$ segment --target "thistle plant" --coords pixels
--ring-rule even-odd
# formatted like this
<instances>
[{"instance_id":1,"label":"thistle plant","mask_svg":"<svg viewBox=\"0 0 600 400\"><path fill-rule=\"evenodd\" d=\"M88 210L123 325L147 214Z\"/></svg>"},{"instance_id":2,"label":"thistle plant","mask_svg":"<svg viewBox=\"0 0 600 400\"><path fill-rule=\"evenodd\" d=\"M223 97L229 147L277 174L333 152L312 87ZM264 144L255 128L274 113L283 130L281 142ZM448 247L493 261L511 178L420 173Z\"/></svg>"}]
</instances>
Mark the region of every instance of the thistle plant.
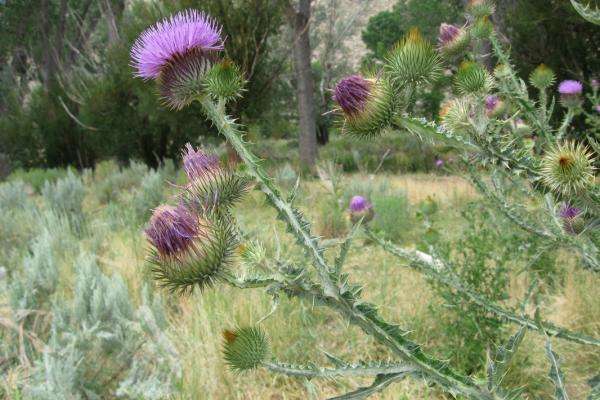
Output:
<instances>
[{"instance_id":1,"label":"thistle plant","mask_svg":"<svg viewBox=\"0 0 600 400\"><path fill-rule=\"evenodd\" d=\"M171 290L183 293L221 283L240 288L264 288L267 295L273 296L275 312L279 293L333 310L393 354L393 359L351 363L330 355L331 365L292 365L281 361L269 350L268 334L257 325L240 327L224 332L224 360L237 372L263 367L276 373L304 378L373 377L373 384L335 398L340 399L364 398L408 376L437 386L451 395L475 399L506 399L523 398L517 389L504 387L502 376L526 331L544 336L557 398L565 398L563 376L549 337L587 346L600 346L600 340L545 321L539 309L534 316L507 308L472 289L438 251L435 240L424 240L427 246L419 250L399 247L369 229L368 222L378 210L364 196L353 197L349 211L354 227L342 243L333 263L324 256L324 243L311 233L311 225L295 205L296 191L285 200L243 138L243 127L226 113L226 102L241 95L241 78L229 61L222 59L223 44L218 23L200 11L184 11L144 31L131 51L136 76L157 82L164 105L177 110L197 100L208 118L236 151L246 167L241 172L220 165L217 159L188 145L182 157L189 183L181 189L176 204L157 207L146 229L155 277ZM468 9L473 24L463 28L447 25L440 27L440 46L437 50L414 29L389 52L381 71L371 76L352 75L338 81L333 95L343 131L358 138L375 140L390 129L453 147L461 158L459 171L473 183L487 203L527 235L533 235L546 246L560 247L579 256L585 266L599 273L597 220L600 215L600 196L595 179L597 143L591 138L587 144L566 139L573 117L584 105L581 87L570 81L559 86L560 101L567 109L560 127L551 126L554 99L547 101L556 77L547 67L539 67L529 78L539 97L532 100L524 80L518 76L489 19L495 8L491 0L471 0ZM489 360L484 380L481 375L468 376L450 367L447 362L428 354L410 338L409 329L384 320L378 313L378 307L361 298L363 287L350 284L350 273L343 271L346 257L361 227L372 242L437 283L493 319L514 325L516 332ZM252 180L306 253L307 263L291 267L263 260L270 267L245 276L236 272L235 249L245 236L236 223L234 203L248 191ZM407 114L408 106L416 100L417 87L435 81L445 69L454 72L454 94L441 114L442 125ZM488 40L500 65L492 73L475 59L469 38ZM531 212L529 206L506 188L513 187L544 204L541 214ZM458 69L442 61L460 62Z\"/></svg>"}]
</instances>

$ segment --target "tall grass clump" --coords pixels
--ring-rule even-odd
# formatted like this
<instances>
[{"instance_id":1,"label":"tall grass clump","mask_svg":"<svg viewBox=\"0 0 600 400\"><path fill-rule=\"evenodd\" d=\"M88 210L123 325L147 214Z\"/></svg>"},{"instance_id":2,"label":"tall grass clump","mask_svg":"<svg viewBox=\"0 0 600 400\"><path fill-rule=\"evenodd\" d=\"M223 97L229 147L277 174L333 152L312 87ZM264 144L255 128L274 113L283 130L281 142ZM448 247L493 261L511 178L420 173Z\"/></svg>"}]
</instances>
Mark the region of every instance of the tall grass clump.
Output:
<instances>
[{"instance_id":1,"label":"tall grass clump","mask_svg":"<svg viewBox=\"0 0 600 400\"><path fill-rule=\"evenodd\" d=\"M72 231L82 234L86 231L86 218L83 209L83 202L85 194L85 190L82 179L70 170L69 170L66 177L60 179L53 183L45 182L41 193L50 209L55 212L58 216L68 218Z\"/></svg>"}]
</instances>

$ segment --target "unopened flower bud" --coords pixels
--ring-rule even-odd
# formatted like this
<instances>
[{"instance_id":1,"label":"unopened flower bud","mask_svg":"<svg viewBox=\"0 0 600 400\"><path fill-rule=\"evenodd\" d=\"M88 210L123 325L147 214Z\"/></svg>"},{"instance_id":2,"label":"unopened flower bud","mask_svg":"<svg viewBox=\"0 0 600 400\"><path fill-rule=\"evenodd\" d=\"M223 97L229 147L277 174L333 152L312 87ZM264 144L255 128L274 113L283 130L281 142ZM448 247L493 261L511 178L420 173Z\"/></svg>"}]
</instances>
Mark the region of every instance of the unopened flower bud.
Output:
<instances>
[{"instance_id":1,"label":"unopened flower bud","mask_svg":"<svg viewBox=\"0 0 600 400\"><path fill-rule=\"evenodd\" d=\"M493 26L490 21L488 16L484 16L477 19L477 21L472 25L470 30L472 35L477 39L483 40L489 38L493 31Z\"/></svg>"},{"instance_id":2,"label":"unopened flower bud","mask_svg":"<svg viewBox=\"0 0 600 400\"><path fill-rule=\"evenodd\" d=\"M470 35L468 31L461 27L454 25L443 23L440 25L439 36L439 41L440 49L445 56L450 58L454 58L462 54L470 44Z\"/></svg>"},{"instance_id":3,"label":"unopened flower bud","mask_svg":"<svg viewBox=\"0 0 600 400\"><path fill-rule=\"evenodd\" d=\"M493 14L495 10L495 6L493 0L469 0L467 8L468 13L474 17L479 18L489 16Z\"/></svg>"},{"instance_id":4,"label":"unopened flower bud","mask_svg":"<svg viewBox=\"0 0 600 400\"><path fill-rule=\"evenodd\" d=\"M583 211L579 208L570 206L566 203L563 203L559 214L563 222L563 226L566 232L571 234L576 235L580 233L584 230L585 224L585 220L583 217Z\"/></svg>"},{"instance_id":5,"label":"unopened flower bud","mask_svg":"<svg viewBox=\"0 0 600 400\"><path fill-rule=\"evenodd\" d=\"M531 85L541 91L545 90L552 86L555 82L556 77L553 71L548 67L544 64L540 64L536 69L534 69L529 78Z\"/></svg>"},{"instance_id":6,"label":"unopened flower bud","mask_svg":"<svg viewBox=\"0 0 600 400\"><path fill-rule=\"evenodd\" d=\"M256 327L246 327L236 329L232 331L228 330L224 331L223 335L224 339L223 351L225 360L232 370L240 372L253 369L257 367L267 358L269 351L269 344L266 336L263 331Z\"/></svg>"},{"instance_id":7,"label":"unopened flower bud","mask_svg":"<svg viewBox=\"0 0 600 400\"><path fill-rule=\"evenodd\" d=\"M486 93L490 91L494 85L494 82L492 77L487 71L484 66L478 63L468 62L463 62L454 77L454 83L458 92L461 94L480 93Z\"/></svg>"},{"instance_id":8,"label":"unopened flower bud","mask_svg":"<svg viewBox=\"0 0 600 400\"><path fill-rule=\"evenodd\" d=\"M486 97L485 103L486 115L491 118L497 118L502 116L506 111L507 107L505 102L499 97L495 95L491 95Z\"/></svg>"},{"instance_id":9,"label":"unopened flower bud","mask_svg":"<svg viewBox=\"0 0 600 400\"><path fill-rule=\"evenodd\" d=\"M432 82L438 79L441 74L442 70L440 63L440 58L432 45L421 35L417 29L412 29L389 53L386 58L385 69L395 87L400 88L407 84L412 83Z\"/></svg>"},{"instance_id":10,"label":"unopened flower bud","mask_svg":"<svg viewBox=\"0 0 600 400\"><path fill-rule=\"evenodd\" d=\"M229 101L241 96L243 85L243 80L242 75L238 67L230 60L226 59L213 66L208 72L205 79L205 86L206 92L216 99L222 99L226 101Z\"/></svg>"}]
</instances>

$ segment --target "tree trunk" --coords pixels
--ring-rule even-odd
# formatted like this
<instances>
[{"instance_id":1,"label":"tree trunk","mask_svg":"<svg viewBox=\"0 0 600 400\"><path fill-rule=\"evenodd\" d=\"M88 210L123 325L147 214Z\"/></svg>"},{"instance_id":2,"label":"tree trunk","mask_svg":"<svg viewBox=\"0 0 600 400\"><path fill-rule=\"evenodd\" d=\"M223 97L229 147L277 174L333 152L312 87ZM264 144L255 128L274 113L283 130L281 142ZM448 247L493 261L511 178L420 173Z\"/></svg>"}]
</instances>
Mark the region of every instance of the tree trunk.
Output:
<instances>
[{"instance_id":1,"label":"tree trunk","mask_svg":"<svg viewBox=\"0 0 600 400\"><path fill-rule=\"evenodd\" d=\"M316 127L316 118L314 92L314 86L311 65L311 50L309 36L310 12L311 0L298 0L298 9L290 5L289 19L293 34L293 44L294 62L297 87L296 87L298 115L299 121L299 149L301 165L303 169L313 169L317 156Z\"/></svg>"}]
</instances>

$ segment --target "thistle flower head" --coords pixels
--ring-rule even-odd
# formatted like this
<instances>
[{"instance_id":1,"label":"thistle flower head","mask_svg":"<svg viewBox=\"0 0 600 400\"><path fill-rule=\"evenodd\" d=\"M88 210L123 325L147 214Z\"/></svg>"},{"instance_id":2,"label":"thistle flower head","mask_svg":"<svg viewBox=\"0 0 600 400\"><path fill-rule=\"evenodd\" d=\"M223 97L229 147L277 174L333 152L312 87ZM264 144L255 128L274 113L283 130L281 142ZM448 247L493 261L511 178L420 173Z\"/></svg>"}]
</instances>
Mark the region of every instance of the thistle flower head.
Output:
<instances>
[{"instance_id":1,"label":"thistle flower head","mask_svg":"<svg viewBox=\"0 0 600 400\"><path fill-rule=\"evenodd\" d=\"M256 327L245 327L232 330L225 330L223 334L224 339L223 350L225 360L232 370L239 372L256 368L265 360L269 352L269 345L268 340L263 331Z\"/></svg>"},{"instance_id":2,"label":"thistle flower head","mask_svg":"<svg viewBox=\"0 0 600 400\"><path fill-rule=\"evenodd\" d=\"M150 261L153 265L153 272L155 279L170 290L184 293L191 290L195 287L203 288L211 285L220 278L229 267L237 244L237 239L227 222L209 216L199 215L182 204L175 207L163 205L155 209L145 233L151 245Z\"/></svg>"},{"instance_id":3,"label":"thistle flower head","mask_svg":"<svg viewBox=\"0 0 600 400\"><path fill-rule=\"evenodd\" d=\"M436 167L439 168L443 167L444 163L445 162L441 159L437 159L435 163Z\"/></svg>"},{"instance_id":4,"label":"thistle flower head","mask_svg":"<svg viewBox=\"0 0 600 400\"><path fill-rule=\"evenodd\" d=\"M488 95L485 100L485 105L486 115L491 118L496 118L502 115L506 110L506 103L499 97L495 95Z\"/></svg>"},{"instance_id":5,"label":"thistle flower head","mask_svg":"<svg viewBox=\"0 0 600 400\"><path fill-rule=\"evenodd\" d=\"M228 59L224 59L218 63L209 70L205 78L205 86L206 92L216 99L224 99L225 101L229 101L241 96L241 93L243 89L244 81L238 66Z\"/></svg>"},{"instance_id":6,"label":"thistle flower head","mask_svg":"<svg viewBox=\"0 0 600 400\"><path fill-rule=\"evenodd\" d=\"M190 246L193 239L198 233L198 221L196 217L182 206L175 207L163 205L155 209L150 221L150 226L145 230L149 240L158 251L161 256L166 257L174 256L178 253L184 251Z\"/></svg>"},{"instance_id":7,"label":"thistle flower head","mask_svg":"<svg viewBox=\"0 0 600 400\"><path fill-rule=\"evenodd\" d=\"M554 192L568 196L576 195L581 193L591 187L594 182L594 159L593 155L587 147L579 143L571 142L566 142L557 145L546 153L543 158L540 171L543 183Z\"/></svg>"},{"instance_id":8,"label":"thistle flower head","mask_svg":"<svg viewBox=\"0 0 600 400\"><path fill-rule=\"evenodd\" d=\"M489 38L493 31L493 26L488 16L487 15L479 18L476 21L471 27L470 31L473 36L477 39L483 40Z\"/></svg>"},{"instance_id":9,"label":"thistle flower head","mask_svg":"<svg viewBox=\"0 0 600 400\"><path fill-rule=\"evenodd\" d=\"M467 5L467 10L473 17L478 18L492 15L495 10L495 3L491 0L469 0L468 7Z\"/></svg>"},{"instance_id":10,"label":"thistle flower head","mask_svg":"<svg viewBox=\"0 0 600 400\"><path fill-rule=\"evenodd\" d=\"M364 78L357 75L352 75L341 80L336 86L333 99L340 107L344 115L345 129L350 133L362 137L371 137L381 133L389 125L395 106L391 89L386 79Z\"/></svg>"},{"instance_id":11,"label":"thistle flower head","mask_svg":"<svg viewBox=\"0 0 600 400\"><path fill-rule=\"evenodd\" d=\"M594 108L595 111L600 113L600 105L596 105Z\"/></svg>"},{"instance_id":12,"label":"thistle flower head","mask_svg":"<svg viewBox=\"0 0 600 400\"><path fill-rule=\"evenodd\" d=\"M558 91L560 94L560 98L561 104L565 107L577 107L581 105L582 101L582 97L583 85L579 81L573 80L564 80L559 85Z\"/></svg>"},{"instance_id":13,"label":"thistle flower head","mask_svg":"<svg viewBox=\"0 0 600 400\"><path fill-rule=\"evenodd\" d=\"M408 83L415 83L432 82L438 79L442 71L440 58L431 43L424 39L417 29L413 28L389 53L386 58L385 69L395 87L402 87Z\"/></svg>"},{"instance_id":14,"label":"thistle flower head","mask_svg":"<svg viewBox=\"0 0 600 400\"><path fill-rule=\"evenodd\" d=\"M457 90L460 94L481 93L487 93L494 87L494 81L492 77L485 68L484 66L478 63L468 62L463 62L459 68L454 78L454 83Z\"/></svg>"},{"instance_id":15,"label":"thistle flower head","mask_svg":"<svg viewBox=\"0 0 600 400\"><path fill-rule=\"evenodd\" d=\"M131 51L132 66L136 69L135 75L147 80L152 79L157 79L162 99L169 108L180 109L190 103L203 89L203 77L218 57L218 53L223 49L223 41L221 37L221 28L213 19L202 12L194 10L185 10L159 22L142 33L135 42Z\"/></svg>"},{"instance_id":16,"label":"thistle flower head","mask_svg":"<svg viewBox=\"0 0 600 400\"><path fill-rule=\"evenodd\" d=\"M560 83L559 86L558 90L560 94L574 95L582 93L583 87L581 83L575 80L565 80Z\"/></svg>"},{"instance_id":17,"label":"thistle flower head","mask_svg":"<svg viewBox=\"0 0 600 400\"><path fill-rule=\"evenodd\" d=\"M541 91L545 90L550 87L555 83L556 77L552 69L551 69L544 64L540 64L537 68L534 69L530 75L529 80L532 86L536 88Z\"/></svg>"},{"instance_id":18,"label":"thistle flower head","mask_svg":"<svg viewBox=\"0 0 600 400\"><path fill-rule=\"evenodd\" d=\"M600 85L599 81L596 79L592 79L591 81L591 85L593 89L597 89Z\"/></svg>"},{"instance_id":19,"label":"thistle flower head","mask_svg":"<svg viewBox=\"0 0 600 400\"><path fill-rule=\"evenodd\" d=\"M373 207L365 197L358 195L351 197L350 206L350 216L352 223L356 223L362 219L363 219L363 223L368 223L373 219L374 215Z\"/></svg>"},{"instance_id":20,"label":"thistle flower head","mask_svg":"<svg viewBox=\"0 0 600 400\"><path fill-rule=\"evenodd\" d=\"M441 116L442 124L447 128L455 132L466 133L470 132L472 129L472 118L474 114L471 104L464 98L456 98L449 101L445 106L445 113Z\"/></svg>"},{"instance_id":21,"label":"thistle flower head","mask_svg":"<svg viewBox=\"0 0 600 400\"><path fill-rule=\"evenodd\" d=\"M584 230L585 224L585 220L583 217L583 211L579 208L573 206L569 206L567 203L563 203L560 209L559 214L562 220L565 231L571 234L576 235L580 233Z\"/></svg>"},{"instance_id":22,"label":"thistle flower head","mask_svg":"<svg viewBox=\"0 0 600 400\"><path fill-rule=\"evenodd\" d=\"M188 143L182 153L183 164L188 180L187 190L184 194L185 203L189 206L205 211L213 211L226 210L242 198L250 189L250 183L248 179L235 173L229 169L222 166L217 157L212 154L206 153L199 149L194 149L192 145Z\"/></svg>"},{"instance_id":23,"label":"thistle flower head","mask_svg":"<svg viewBox=\"0 0 600 400\"><path fill-rule=\"evenodd\" d=\"M443 23L440 25L439 38L440 50L448 57L455 57L461 55L470 43L470 33L463 28L449 24Z\"/></svg>"}]
</instances>

